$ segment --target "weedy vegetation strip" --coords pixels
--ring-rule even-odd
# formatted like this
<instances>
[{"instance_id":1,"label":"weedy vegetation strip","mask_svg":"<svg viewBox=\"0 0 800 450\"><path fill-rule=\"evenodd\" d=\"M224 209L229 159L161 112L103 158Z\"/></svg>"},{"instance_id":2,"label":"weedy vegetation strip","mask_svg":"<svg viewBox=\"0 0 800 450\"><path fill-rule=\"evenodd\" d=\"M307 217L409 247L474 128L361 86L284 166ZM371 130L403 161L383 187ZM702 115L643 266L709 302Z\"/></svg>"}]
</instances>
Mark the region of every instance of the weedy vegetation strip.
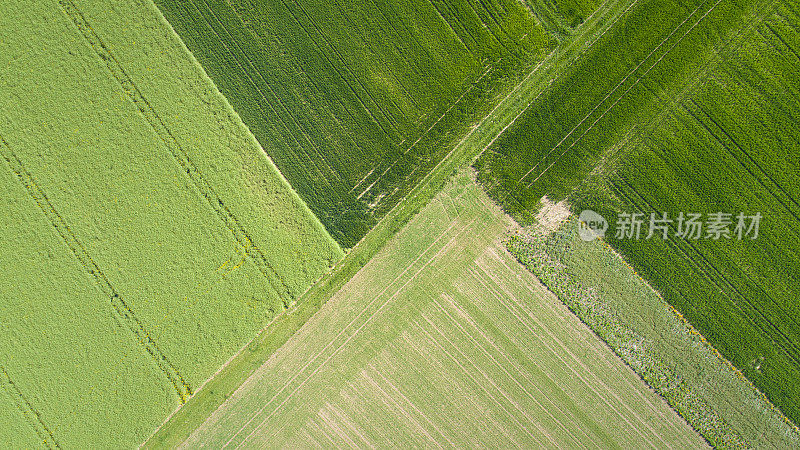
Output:
<instances>
[{"instance_id":1,"label":"weedy vegetation strip","mask_svg":"<svg viewBox=\"0 0 800 450\"><path fill-rule=\"evenodd\" d=\"M523 263L638 374L715 447L792 448L800 442L800 433L772 403L726 359L676 310L671 306L617 253L603 239L585 243L578 235L579 220L574 216L566 216L562 221L546 227L539 224L510 235L505 245Z\"/></svg>"}]
</instances>

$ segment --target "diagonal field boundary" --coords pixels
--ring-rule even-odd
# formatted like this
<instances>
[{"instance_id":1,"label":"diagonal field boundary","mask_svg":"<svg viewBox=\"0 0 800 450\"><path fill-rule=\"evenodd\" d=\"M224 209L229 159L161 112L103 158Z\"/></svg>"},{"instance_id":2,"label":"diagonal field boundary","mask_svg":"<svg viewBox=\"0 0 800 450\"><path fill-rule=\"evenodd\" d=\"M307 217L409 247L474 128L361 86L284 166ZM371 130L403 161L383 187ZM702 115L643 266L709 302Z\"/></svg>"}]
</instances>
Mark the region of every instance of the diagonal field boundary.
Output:
<instances>
[{"instance_id":1,"label":"diagonal field boundary","mask_svg":"<svg viewBox=\"0 0 800 450\"><path fill-rule=\"evenodd\" d=\"M72 0L60 0L59 3L64 12L72 21L90 46L105 63L108 69L160 139L208 203L262 273L283 302L284 308L288 308L294 297L286 283L268 261L264 253L254 245L250 236L193 162L172 133L109 49L90 25Z\"/></svg>"},{"instance_id":2,"label":"diagonal field boundary","mask_svg":"<svg viewBox=\"0 0 800 450\"><path fill-rule=\"evenodd\" d=\"M25 416L28 423L32 426L46 448L61 448L53 433L44 422L39 411L35 409L29 401L23 394L15 383L11 379L4 367L0 364L0 385L10 396L21 413Z\"/></svg>"},{"instance_id":3,"label":"diagonal field boundary","mask_svg":"<svg viewBox=\"0 0 800 450\"><path fill-rule=\"evenodd\" d=\"M181 403L185 403L192 394L191 388L179 371L167 358L160 349L129 306L111 284L106 276L99 268L87 251L35 181L32 176L25 168L22 162L12 150L6 141L0 136L0 154L40 208L88 274L92 276L103 294L109 297L114 311L121 322L125 323L143 347L152 357L157 365L166 376L177 392Z\"/></svg>"}]
</instances>

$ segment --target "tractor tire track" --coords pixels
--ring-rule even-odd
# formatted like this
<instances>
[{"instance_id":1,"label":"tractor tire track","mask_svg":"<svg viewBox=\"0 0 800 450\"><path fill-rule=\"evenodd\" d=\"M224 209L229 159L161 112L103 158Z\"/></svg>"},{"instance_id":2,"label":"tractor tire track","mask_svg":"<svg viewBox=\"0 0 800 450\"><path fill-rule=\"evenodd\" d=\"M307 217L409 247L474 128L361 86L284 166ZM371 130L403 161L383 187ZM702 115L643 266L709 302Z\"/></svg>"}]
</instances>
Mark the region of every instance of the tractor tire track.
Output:
<instances>
[{"instance_id":1,"label":"tractor tire track","mask_svg":"<svg viewBox=\"0 0 800 450\"><path fill-rule=\"evenodd\" d=\"M181 403L185 403L192 394L192 389L178 369L172 364L161 350L130 307L111 284L108 279L88 253L85 247L77 238L64 219L57 211L20 160L4 139L0 136L0 153L14 173L72 252L84 269L95 281L101 292L109 298L114 312L119 320L126 325L136 338L139 343L151 356L159 368L165 375L176 391Z\"/></svg>"},{"instance_id":2,"label":"tractor tire track","mask_svg":"<svg viewBox=\"0 0 800 450\"><path fill-rule=\"evenodd\" d=\"M242 246L283 302L286 309L294 298L287 284L269 262L262 250L255 246L250 236L197 167L158 114L136 85L110 50L90 25L73 0L59 0L59 4L64 12L72 21L87 43L97 54L154 131L217 215L233 235L236 241Z\"/></svg>"},{"instance_id":3,"label":"tractor tire track","mask_svg":"<svg viewBox=\"0 0 800 450\"><path fill-rule=\"evenodd\" d=\"M527 172L516 182L519 184L533 172L559 147L595 113L631 76L640 69L643 64L647 61L684 25L696 14L706 2L702 2L681 22L665 37L655 46L651 52L647 55L632 69L597 103L581 121L577 124ZM653 68L679 43L686 34L690 31L708 14L709 10L670 48L642 75L634 82L633 86L629 87L610 107L603 112L601 116L592 123L591 126L578 137L567 150L571 148L610 110ZM541 177L552 165L552 164L539 174L533 182L528 183L528 187ZM558 156L554 162L557 162L566 150ZM712 9L720 2L718 1L712 7Z\"/></svg>"},{"instance_id":4,"label":"tractor tire track","mask_svg":"<svg viewBox=\"0 0 800 450\"><path fill-rule=\"evenodd\" d=\"M34 408L30 401L26 398L18 387L12 380L4 367L0 364L0 372L2 372L2 376L0 376L0 384L3 388L13 400L17 407L24 416L46 447L59 449L62 448L56 439L53 433L44 422L40 412Z\"/></svg>"}]
</instances>

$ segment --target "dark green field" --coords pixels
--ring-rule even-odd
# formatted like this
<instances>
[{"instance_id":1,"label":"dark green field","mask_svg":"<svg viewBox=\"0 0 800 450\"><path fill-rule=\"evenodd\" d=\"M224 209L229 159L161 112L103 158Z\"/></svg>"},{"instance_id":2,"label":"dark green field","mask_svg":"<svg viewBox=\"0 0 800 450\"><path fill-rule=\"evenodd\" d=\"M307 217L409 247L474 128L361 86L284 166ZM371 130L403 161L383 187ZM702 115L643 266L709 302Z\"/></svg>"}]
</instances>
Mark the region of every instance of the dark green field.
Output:
<instances>
[{"instance_id":1,"label":"dark green field","mask_svg":"<svg viewBox=\"0 0 800 450\"><path fill-rule=\"evenodd\" d=\"M546 32L528 8L516 0L469 1L463 0L412 1L378 0L373 2L319 1L194 1L156 0L157 5L299 194L342 246L350 248L434 166L476 119L484 116L491 97L555 46L557 32ZM580 22L579 11L569 4L562 8L572 22ZM541 13L561 18L560 8L552 5Z\"/></svg>"},{"instance_id":2,"label":"dark green field","mask_svg":"<svg viewBox=\"0 0 800 450\"><path fill-rule=\"evenodd\" d=\"M575 213L588 208L601 212L613 226L618 213L644 213L641 239L616 239L612 232L605 236L654 286L795 423L800 419L800 327L798 323L800 208L800 175L798 123L800 24L796 2L754 2L702 1L639 2L613 30L602 37L591 53L562 78L476 163L482 182L510 213L528 223L544 194L554 201L568 198ZM671 225L668 239L646 238L650 214L665 212L673 219L680 213L732 213L731 238L711 239L703 229L701 239L675 238L676 222ZM738 239L735 232L737 213L763 214L758 239Z\"/></svg>"}]
</instances>

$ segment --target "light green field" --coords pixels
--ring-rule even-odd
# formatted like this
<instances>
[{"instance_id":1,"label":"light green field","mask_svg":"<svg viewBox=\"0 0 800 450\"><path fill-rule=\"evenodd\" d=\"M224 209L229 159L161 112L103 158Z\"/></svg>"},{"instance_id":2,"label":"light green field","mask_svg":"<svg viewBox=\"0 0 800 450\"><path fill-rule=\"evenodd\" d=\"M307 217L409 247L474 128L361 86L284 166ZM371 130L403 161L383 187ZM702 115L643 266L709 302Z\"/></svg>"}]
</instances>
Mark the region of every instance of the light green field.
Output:
<instances>
[{"instance_id":1,"label":"light green field","mask_svg":"<svg viewBox=\"0 0 800 450\"><path fill-rule=\"evenodd\" d=\"M471 176L463 173L415 217L296 334L184 442L185 446L275 447L340 446L415 447L487 445L493 447L523 446L658 447L700 448L705 444L681 419L504 249L501 239L512 223L473 182Z\"/></svg>"},{"instance_id":2,"label":"light green field","mask_svg":"<svg viewBox=\"0 0 800 450\"><path fill-rule=\"evenodd\" d=\"M149 1L125 0L109 2L51 1L2 4L3 38L0 42L0 184L4 220L0 235L4 273L0 286L0 322L7 336L0 349L4 394L15 407L2 433L4 439L18 427L28 426L39 440L68 447L137 445L177 406L188 399L226 360L255 336L275 316L294 303L343 253L290 187Z\"/></svg>"},{"instance_id":3,"label":"light green field","mask_svg":"<svg viewBox=\"0 0 800 450\"><path fill-rule=\"evenodd\" d=\"M0 442L16 448L19 429L26 430L40 443L73 447L80 443L134 442L155 422L177 405L176 391L118 315L114 316L110 298L99 289L93 279L77 261L56 230L3 160L0 173L1 213L5 220L0 239L0 262L5 269L0 288L0 295L3 299L1 319L5 338L0 349L0 383L12 409L3 414L12 415L0 428Z\"/></svg>"}]
</instances>

